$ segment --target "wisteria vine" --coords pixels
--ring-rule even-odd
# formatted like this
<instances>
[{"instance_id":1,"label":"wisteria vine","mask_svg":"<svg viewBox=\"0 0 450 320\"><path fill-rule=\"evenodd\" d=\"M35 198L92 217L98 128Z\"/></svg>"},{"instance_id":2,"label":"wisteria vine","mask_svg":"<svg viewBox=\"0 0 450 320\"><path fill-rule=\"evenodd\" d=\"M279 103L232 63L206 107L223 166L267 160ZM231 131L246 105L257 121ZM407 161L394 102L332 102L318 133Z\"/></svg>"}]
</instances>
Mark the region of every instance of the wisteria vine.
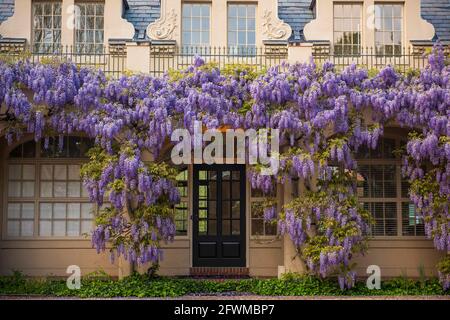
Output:
<instances>
[{"instance_id":1,"label":"wisteria vine","mask_svg":"<svg viewBox=\"0 0 450 320\"><path fill-rule=\"evenodd\" d=\"M223 127L253 129L271 128L280 130L283 148L280 152L280 169L276 176L261 175L262 165L249 166L248 175L251 186L267 195L273 193L275 185L296 178L303 180L306 192L283 207L279 213L273 199L267 202L264 212L265 219L277 224L279 233L290 237L310 272L324 277L336 274L342 288L351 288L356 280L351 260L354 255L365 251L367 236L371 221L370 214L360 206L356 192L356 153L362 148L376 149L386 125L397 123L411 132L403 156L402 174L411 181L410 195L426 225L426 235L433 239L437 250L449 251L450 245L450 217L449 213L450 179L450 73L443 47L437 44L429 56L429 65L422 70L402 75L389 65L372 77L367 70L352 65L339 72L330 61L319 67L312 62L272 68L263 73L256 73L250 66L234 65L221 70L197 57L191 67L179 72L170 72L160 77L144 75L125 75L117 79L108 78L100 71L77 67L71 63L0 62L0 119L5 125L3 133L9 143L20 140L24 134L33 134L37 142L43 138L46 147L51 136L61 136L73 134L83 134L95 140L95 146L89 153L90 160L82 169L83 180L92 201L102 207L106 198L110 204L99 211L96 220L97 226L92 236L92 244L99 252L110 249L112 259L121 256L135 263L159 262L162 254L160 240L171 241L175 234L172 206L180 200L176 183L176 171L163 156L174 129L186 128L193 132L195 121L201 121L206 128ZM443 286L449 288L449 273L440 269ZM154 161L147 161L150 154ZM364 116L369 110L371 117Z\"/></svg>"}]
</instances>

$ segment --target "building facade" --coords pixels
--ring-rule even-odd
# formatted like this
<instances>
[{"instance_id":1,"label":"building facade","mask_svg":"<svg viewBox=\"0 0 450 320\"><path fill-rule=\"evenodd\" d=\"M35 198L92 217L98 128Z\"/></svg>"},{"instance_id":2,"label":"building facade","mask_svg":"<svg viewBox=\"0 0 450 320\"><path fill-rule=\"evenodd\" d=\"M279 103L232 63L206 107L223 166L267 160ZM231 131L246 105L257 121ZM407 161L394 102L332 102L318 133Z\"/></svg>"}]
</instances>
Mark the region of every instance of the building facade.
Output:
<instances>
[{"instance_id":1,"label":"building facade","mask_svg":"<svg viewBox=\"0 0 450 320\"><path fill-rule=\"evenodd\" d=\"M312 55L319 63L327 58L342 66L354 62L377 68L390 63L405 68L426 66L421 54L436 41L450 44L450 0L407 0L403 1L367 0L251 0L200 0L194 1L172 0L0 0L0 56L17 55L28 51L34 59L68 56L81 65L91 64L115 75L126 70L159 74L173 68L181 68L191 63L194 55L199 54L210 60L225 63L243 62L265 67L283 62L307 62ZM82 137L67 137L62 152L56 149L56 140L51 140L49 150L26 135L22 141L9 146L4 138L0 140L0 274L7 274L16 269L33 276L65 275L68 265L78 265L86 273L101 269L114 276L128 275L132 267L123 260L111 265L106 254L98 255L92 247L88 235L92 228L93 208L79 178L80 165L86 161L85 152L92 142ZM185 275L203 273L236 273L269 278L288 271L300 272L304 270L289 239L277 235L274 227L265 223L259 205L263 197L251 189L245 177L245 165L202 166L188 165L178 177L182 201L175 209L177 235L173 243L165 244L165 256L159 273L166 275ZM359 275L364 275L367 265L380 265L383 276L418 276L422 269L428 275L434 272L440 254L424 235L424 228L408 198L408 186L400 174L400 159L391 152L404 142L408 132L394 125L388 128L378 149L359 156L360 183L358 191L362 202L371 212L376 222L372 230L369 250L366 256L357 258ZM300 181L278 185L276 195L279 206L302 194Z\"/></svg>"}]
</instances>

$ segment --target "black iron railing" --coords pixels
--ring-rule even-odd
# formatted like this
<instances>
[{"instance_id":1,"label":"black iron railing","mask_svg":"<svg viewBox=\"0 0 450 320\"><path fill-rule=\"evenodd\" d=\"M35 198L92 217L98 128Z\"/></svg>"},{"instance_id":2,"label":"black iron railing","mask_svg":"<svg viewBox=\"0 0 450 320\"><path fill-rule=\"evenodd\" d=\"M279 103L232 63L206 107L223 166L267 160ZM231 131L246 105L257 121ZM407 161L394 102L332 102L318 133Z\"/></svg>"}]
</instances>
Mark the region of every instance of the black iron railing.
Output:
<instances>
[{"instance_id":1,"label":"black iron railing","mask_svg":"<svg viewBox=\"0 0 450 320\"><path fill-rule=\"evenodd\" d=\"M207 63L211 63L222 69L228 65L237 64L254 66L256 71L261 71L276 65L280 65L287 60L288 56L287 46L241 47L190 47L171 45L152 45L150 52L150 74L155 76L160 75L170 70L182 70L193 64L196 55L200 57Z\"/></svg>"},{"instance_id":2,"label":"black iron railing","mask_svg":"<svg viewBox=\"0 0 450 320\"><path fill-rule=\"evenodd\" d=\"M82 48L78 46L51 46L41 47L31 46L21 43L2 42L0 45L0 59L10 61L27 60L33 62L41 62L45 63L69 61L74 63L78 66L92 68L98 70L102 70L105 74L116 77L120 76L126 69L126 47L123 45L97 46L90 49Z\"/></svg>"},{"instance_id":3,"label":"black iron railing","mask_svg":"<svg viewBox=\"0 0 450 320\"><path fill-rule=\"evenodd\" d=\"M354 64L370 69L374 69L378 70L390 65L394 67L400 72L405 73L411 70L423 69L428 64L427 56L424 52L411 47L403 48L397 52L390 53L380 53L376 48L358 48L358 50L354 50L350 53L340 53L327 46L320 46L313 49L313 57L316 64L321 65L327 61L331 62L335 65L336 69L342 69L349 65Z\"/></svg>"}]
</instances>

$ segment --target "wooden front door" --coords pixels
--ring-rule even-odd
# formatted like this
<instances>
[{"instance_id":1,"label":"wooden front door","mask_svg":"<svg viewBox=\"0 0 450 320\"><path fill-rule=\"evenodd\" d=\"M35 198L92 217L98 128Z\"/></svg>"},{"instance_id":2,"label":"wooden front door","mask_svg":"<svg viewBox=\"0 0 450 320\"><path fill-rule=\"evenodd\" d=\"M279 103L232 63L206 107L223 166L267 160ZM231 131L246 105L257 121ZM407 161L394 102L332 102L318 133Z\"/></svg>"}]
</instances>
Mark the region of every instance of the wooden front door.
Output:
<instances>
[{"instance_id":1,"label":"wooden front door","mask_svg":"<svg viewBox=\"0 0 450 320\"><path fill-rule=\"evenodd\" d=\"M195 165L194 169L193 208L193 267L245 267L246 263L245 259L246 255L245 237L246 233L245 204L246 197L245 182L245 165Z\"/></svg>"}]
</instances>

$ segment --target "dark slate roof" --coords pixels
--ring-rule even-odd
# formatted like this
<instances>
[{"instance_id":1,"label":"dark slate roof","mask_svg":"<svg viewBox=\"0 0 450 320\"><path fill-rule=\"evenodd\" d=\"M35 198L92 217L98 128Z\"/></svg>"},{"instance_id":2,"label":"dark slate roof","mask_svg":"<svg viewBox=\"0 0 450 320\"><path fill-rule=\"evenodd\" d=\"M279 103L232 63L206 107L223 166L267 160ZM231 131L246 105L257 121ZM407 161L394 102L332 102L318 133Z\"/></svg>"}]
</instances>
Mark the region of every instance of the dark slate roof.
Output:
<instances>
[{"instance_id":1,"label":"dark slate roof","mask_svg":"<svg viewBox=\"0 0 450 320\"><path fill-rule=\"evenodd\" d=\"M125 14L125 18L134 25L136 31L135 38L141 40L146 39L146 29L148 25L156 20L160 17L160 0L126 0L128 4L128 9Z\"/></svg>"},{"instance_id":2,"label":"dark slate roof","mask_svg":"<svg viewBox=\"0 0 450 320\"><path fill-rule=\"evenodd\" d=\"M314 18L314 14L310 7L311 5L311 0L278 0L279 4L278 12L279 18L290 25L293 31L291 38L289 40L292 42L299 42L304 41L303 32L304 26Z\"/></svg>"},{"instance_id":3,"label":"dark slate roof","mask_svg":"<svg viewBox=\"0 0 450 320\"><path fill-rule=\"evenodd\" d=\"M303 41L303 29L306 23L314 19L314 13L311 8L311 4L315 0L279 0L279 17L286 22L290 24L293 30L293 34L289 41L296 42ZM146 39L146 29L149 24L159 18L160 14L160 0L123 0L128 4L125 14L125 18L135 26L136 32L135 39ZM450 0L422 0L422 17L435 26L437 38L443 40L450 41ZM13 14L14 0L0 0L0 23L4 21Z\"/></svg>"},{"instance_id":4,"label":"dark slate roof","mask_svg":"<svg viewBox=\"0 0 450 320\"><path fill-rule=\"evenodd\" d=\"M0 0L0 23L1 23L13 15L14 7L14 0Z\"/></svg>"},{"instance_id":5,"label":"dark slate roof","mask_svg":"<svg viewBox=\"0 0 450 320\"><path fill-rule=\"evenodd\" d=\"M441 40L450 41L450 0L422 0L421 9L422 13L422 17L434 25L436 32L436 36Z\"/></svg>"}]
</instances>

